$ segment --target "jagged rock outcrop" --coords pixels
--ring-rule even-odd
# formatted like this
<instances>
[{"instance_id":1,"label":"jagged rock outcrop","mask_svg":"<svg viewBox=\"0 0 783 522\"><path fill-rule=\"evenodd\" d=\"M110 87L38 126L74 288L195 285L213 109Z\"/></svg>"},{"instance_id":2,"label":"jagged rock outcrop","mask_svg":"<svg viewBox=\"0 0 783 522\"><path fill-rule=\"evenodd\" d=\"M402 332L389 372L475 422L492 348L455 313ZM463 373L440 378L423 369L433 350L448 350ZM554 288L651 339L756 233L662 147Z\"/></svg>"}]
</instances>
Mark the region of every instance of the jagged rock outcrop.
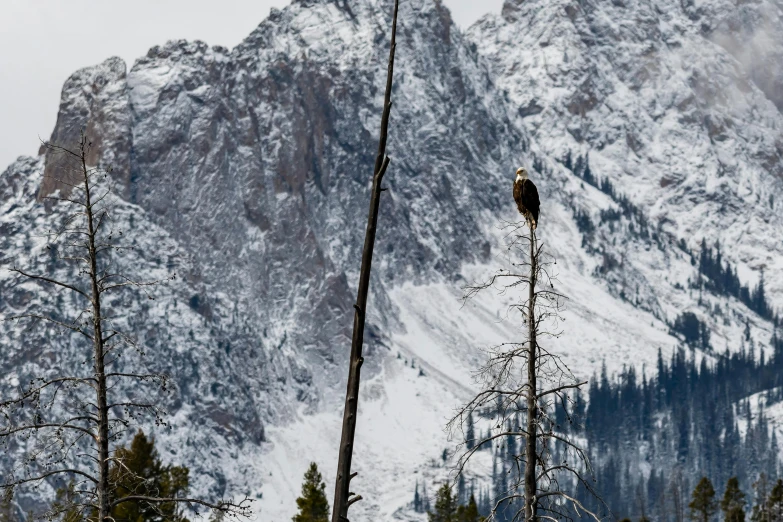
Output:
<instances>
[{"instance_id":1,"label":"jagged rock outcrop","mask_svg":"<svg viewBox=\"0 0 783 522\"><path fill-rule=\"evenodd\" d=\"M754 283L763 267L772 304L783 307L780 232L782 122L774 61L780 46L771 45L747 63L739 54L761 29L779 35L775 20L760 21L769 4L680 3L508 0L499 16L487 16L463 34L439 0L402 1L389 147L392 162L386 178L372 285L365 380L357 454L366 501L356 505L356 520L392 520L408 509L415 473L427 481L442 480L443 421L467 391L480 346L515 335L515 327L497 324L505 305L486 303L460 310L456 299L463 281L481 274L499 248L497 221L515 216L510 186L518 164L527 164L543 195L541 236L558 259L561 282L574 293L566 335L557 343L581 375L587 376L607 358L610 368L653 361L658 348L671 349L678 341L668 330L678 313L691 309L711 326L716 349L739 341L748 323L760 345L766 342L772 325L731 297L698 295L688 285L699 278L690 258L702 239L720 241L745 282ZM262 521L290 516L303 466L316 459L331 478L348 353L352 309L380 116L391 6L379 0L297 0L284 10L275 10L234 50L177 40L152 49L128 70L119 58L77 72L66 82L52 142L71 145L82 127L94 143L91 163L112 168L118 189L117 219L139 248L124 264L137 274L178 272L179 279L162 288L155 306L128 305L124 313L149 347L148 363L173 375L177 386L168 404L175 429L161 436L164 457L191 464L198 491L259 495ZM16 161L0 177L0 265L39 263L40 244L34 238L58 212L35 201L60 187L61 167L50 154ZM22 342L22 330L9 328L0 334L5 387L56 360L64 364L79 357L78 343L51 344L46 331ZM5 271L0 272L0 314L10 314L47 295L37 285L21 285ZM613 194L591 186L565 158L588 155L593 174L614 184Z\"/></svg>"}]
</instances>

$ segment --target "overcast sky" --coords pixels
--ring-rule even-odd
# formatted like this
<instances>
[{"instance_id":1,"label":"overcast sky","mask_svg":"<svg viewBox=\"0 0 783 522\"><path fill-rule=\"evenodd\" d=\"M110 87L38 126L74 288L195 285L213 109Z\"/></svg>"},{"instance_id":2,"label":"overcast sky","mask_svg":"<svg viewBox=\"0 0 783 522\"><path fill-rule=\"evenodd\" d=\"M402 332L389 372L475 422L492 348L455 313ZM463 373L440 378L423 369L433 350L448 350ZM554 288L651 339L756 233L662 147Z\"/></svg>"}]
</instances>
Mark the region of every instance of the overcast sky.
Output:
<instances>
[{"instance_id":1,"label":"overcast sky","mask_svg":"<svg viewBox=\"0 0 783 522\"><path fill-rule=\"evenodd\" d=\"M39 138L48 139L55 124L62 84L72 72L82 67L98 63L111 56L121 56L130 67L135 59L145 54L150 47L174 39L200 39L211 45L220 45L230 48L238 43L266 18L271 7L284 7L290 0L0 0L0 172L18 156L37 154ZM503 0L444 0L459 25L466 27L485 13L500 10Z\"/></svg>"}]
</instances>

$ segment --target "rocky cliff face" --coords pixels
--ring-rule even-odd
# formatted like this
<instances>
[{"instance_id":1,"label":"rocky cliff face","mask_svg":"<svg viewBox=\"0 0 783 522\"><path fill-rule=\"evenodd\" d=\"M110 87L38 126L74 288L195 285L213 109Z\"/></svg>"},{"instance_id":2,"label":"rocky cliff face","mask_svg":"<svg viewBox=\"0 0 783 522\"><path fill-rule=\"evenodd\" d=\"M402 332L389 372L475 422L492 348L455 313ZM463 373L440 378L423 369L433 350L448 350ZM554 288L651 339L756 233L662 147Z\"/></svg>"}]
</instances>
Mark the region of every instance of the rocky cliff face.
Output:
<instances>
[{"instance_id":1,"label":"rocky cliff face","mask_svg":"<svg viewBox=\"0 0 783 522\"><path fill-rule=\"evenodd\" d=\"M774 3L589 2L508 0L500 16L486 16L463 35L439 0L402 1L389 148L392 159L383 200L373 280L364 391L356 459L364 478L355 520L392 520L406 515L416 477L432 482L446 477L440 454L450 445L442 431L445 417L470 389L470 367L481 357L477 348L516 335L514 323L496 323L498 302L482 301L461 310L457 298L462 283L491 269L500 244L497 221L515 215L509 189L515 167L527 163L542 193L542 236L560 262L560 278L572 297L567 334L557 343L584 376L606 359L612 370L625 363L652 362L657 350L678 344L667 327L682 310L692 310L711 327L716 348L737 347L746 323L760 344L767 342L772 325L733 298L695 295L689 284L698 278L688 250L719 240L744 281L754 284L763 269L773 304L783 306L779 203L783 200L780 87L774 63L782 48L764 35L781 35ZM165 457L191 464L199 491L258 495L262 521L289 517L306 462L318 460L331 486L348 355L353 300L380 118L391 6L377 0L296 0L287 9L276 11L233 51L182 40L153 48L128 70L118 58L76 73L65 84L53 142L72 145L82 127L94 143L93 163L113 167L118 186L117 217L140 248L124 265L139 274L176 272L183 277L161 289L155 306L129 306L124 313L150 346L149 363L173 375L178 386L169 403L175 430L160 435ZM35 199L63 187L41 180L41 173L58 174L57 157L21 158L0 175L0 264L34 263L42 245L34 238L53 217ZM0 337L8 378L22 378L52 360L76 360L80 347L74 343L22 342L22 331L8 327ZM35 285L18 286L8 273L0 273L0 312L10 314L47 294ZM590 185L572 161L588 156L593 174L614 184L611 195ZM616 219L605 218L630 205L633 210Z\"/></svg>"},{"instance_id":2,"label":"rocky cliff face","mask_svg":"<svg viewBox=\"0 0 783 522\"><path fill-rule=\"evenodd\" d=\"M653 226L684 240L694 249L702 238L723 243L746 277L755 278L766 268L770 289L777 293L782 288L780 242L775 239L783 223L774 199L782 187L780 117L772 63L781 46L766 37L780 25L780 12L772 3L751 2L738 5L721 2L692 3L614 2L507 2L500 16L487 16L469 30L469 37L491 64L499 86L506 89L524 117L524 125L539 145L561 161L569 150L589 155L594 172L609 178L619 191L645 210Z\"/></svg>"}]
</instances>

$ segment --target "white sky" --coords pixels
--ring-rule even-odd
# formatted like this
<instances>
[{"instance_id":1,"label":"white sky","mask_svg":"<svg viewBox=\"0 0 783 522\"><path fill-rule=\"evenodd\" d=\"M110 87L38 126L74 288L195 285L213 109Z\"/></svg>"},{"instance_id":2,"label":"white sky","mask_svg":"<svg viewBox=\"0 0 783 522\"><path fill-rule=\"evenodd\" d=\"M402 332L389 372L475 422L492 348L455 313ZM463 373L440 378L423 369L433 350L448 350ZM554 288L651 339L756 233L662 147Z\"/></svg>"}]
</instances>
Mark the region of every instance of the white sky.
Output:
<instances>
[{"instance_id":1,"label":"white sky","mask_svg":"<svg viewBox=\"0 0 783 522\"><path fill-rule=\"evenodd\" d=\"M251 32L268 15L270 7L284 7L290 0L0 0L0 172L19 155L35 155L40 144L39 138L48 139L56 122L61 86L70 74L80 68L98 63L111 56L121 56L130 67L135 59L145 54L149 48L172 39L200 39L211 45L220 45L231 48ZM459 25L466 27L488 11L499 12L504 0L444 0Z\"/></svg>"}]
</instances>

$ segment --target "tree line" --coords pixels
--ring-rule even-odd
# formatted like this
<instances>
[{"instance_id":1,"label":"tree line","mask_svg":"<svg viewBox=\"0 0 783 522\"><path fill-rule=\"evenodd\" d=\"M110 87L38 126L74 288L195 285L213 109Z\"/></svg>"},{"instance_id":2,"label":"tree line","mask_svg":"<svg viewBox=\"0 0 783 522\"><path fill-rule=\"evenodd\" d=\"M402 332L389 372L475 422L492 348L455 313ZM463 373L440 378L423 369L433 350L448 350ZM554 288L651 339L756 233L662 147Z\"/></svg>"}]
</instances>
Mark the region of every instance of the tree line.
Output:
<instances>
[{"instance_id":1,"label":"tree line","mask_svg":"<svg viewBox=\"0 0 783 522\"><path fill-rule=\"evenodd\" d=\"M690 486L703 475L720 484L734 477L747 487L763 473L767 477L781 476L777 435L771 428L764 406L783 400L783 343L775 333L770 340L772 354L756 349L749 337L738 352L721 354L711 362L707 355L698 360L695 352L682 348L674 351L667 362L659 351L656 375L649 379L632 367L626 368L612 380L604 370L592 379L586 411L575 409L571 413L583 422L569 423L561 417L562 429L581 431L587 440L591 458L599 476L597 488L614 512L652 514L661 520L679 510ZM590 502L589 495L585 495L585 502Z\"/></svg>"},{"instance_id":2,"label":"tree line","mask_svg":"<svg viewBox=\"0 0 783 522\"><path fill-rule=\"evenodd\" d=\"M572 486L581 503L607 515L628 514L639 520L643 516L653 520L680 520L676 514L686 513L691 490L703 476L717 484L726 484L732 479L747 490L764 477L782 477L777 437L765 412L765 406L783 401L783 339L775 332L766 348L758 347L750 336L745 337L739 351L697 358L697 352L684 347L674 350L667 359L659 349L654 377L648 377L644 368L626 367L618 375L610 376L605 368L592 378L586 395L576 390L565 406L551 409L555 429L584 439L596 479L595 488L601 500L583 488ZM476 449L492 453L492 471L490 483L466 485L462 474L455 483L455 502L464 503L474 494L480 515L489 515L495 502L508 488L508 477L523 442L512 436L505 436L497 444L482 444ZM497 422L500 406L496 405L467 417L464 443L469 448L493 435L488 421ZM413 505L415 512L429 511L427 500L420 495L417 482ZM565 453L558 441L551 441L556 460ZM503 510L494 513L494 521L512 520ZM507 430L521 422L520 415L505 421Z\"/></svg>"}]
</instances>

